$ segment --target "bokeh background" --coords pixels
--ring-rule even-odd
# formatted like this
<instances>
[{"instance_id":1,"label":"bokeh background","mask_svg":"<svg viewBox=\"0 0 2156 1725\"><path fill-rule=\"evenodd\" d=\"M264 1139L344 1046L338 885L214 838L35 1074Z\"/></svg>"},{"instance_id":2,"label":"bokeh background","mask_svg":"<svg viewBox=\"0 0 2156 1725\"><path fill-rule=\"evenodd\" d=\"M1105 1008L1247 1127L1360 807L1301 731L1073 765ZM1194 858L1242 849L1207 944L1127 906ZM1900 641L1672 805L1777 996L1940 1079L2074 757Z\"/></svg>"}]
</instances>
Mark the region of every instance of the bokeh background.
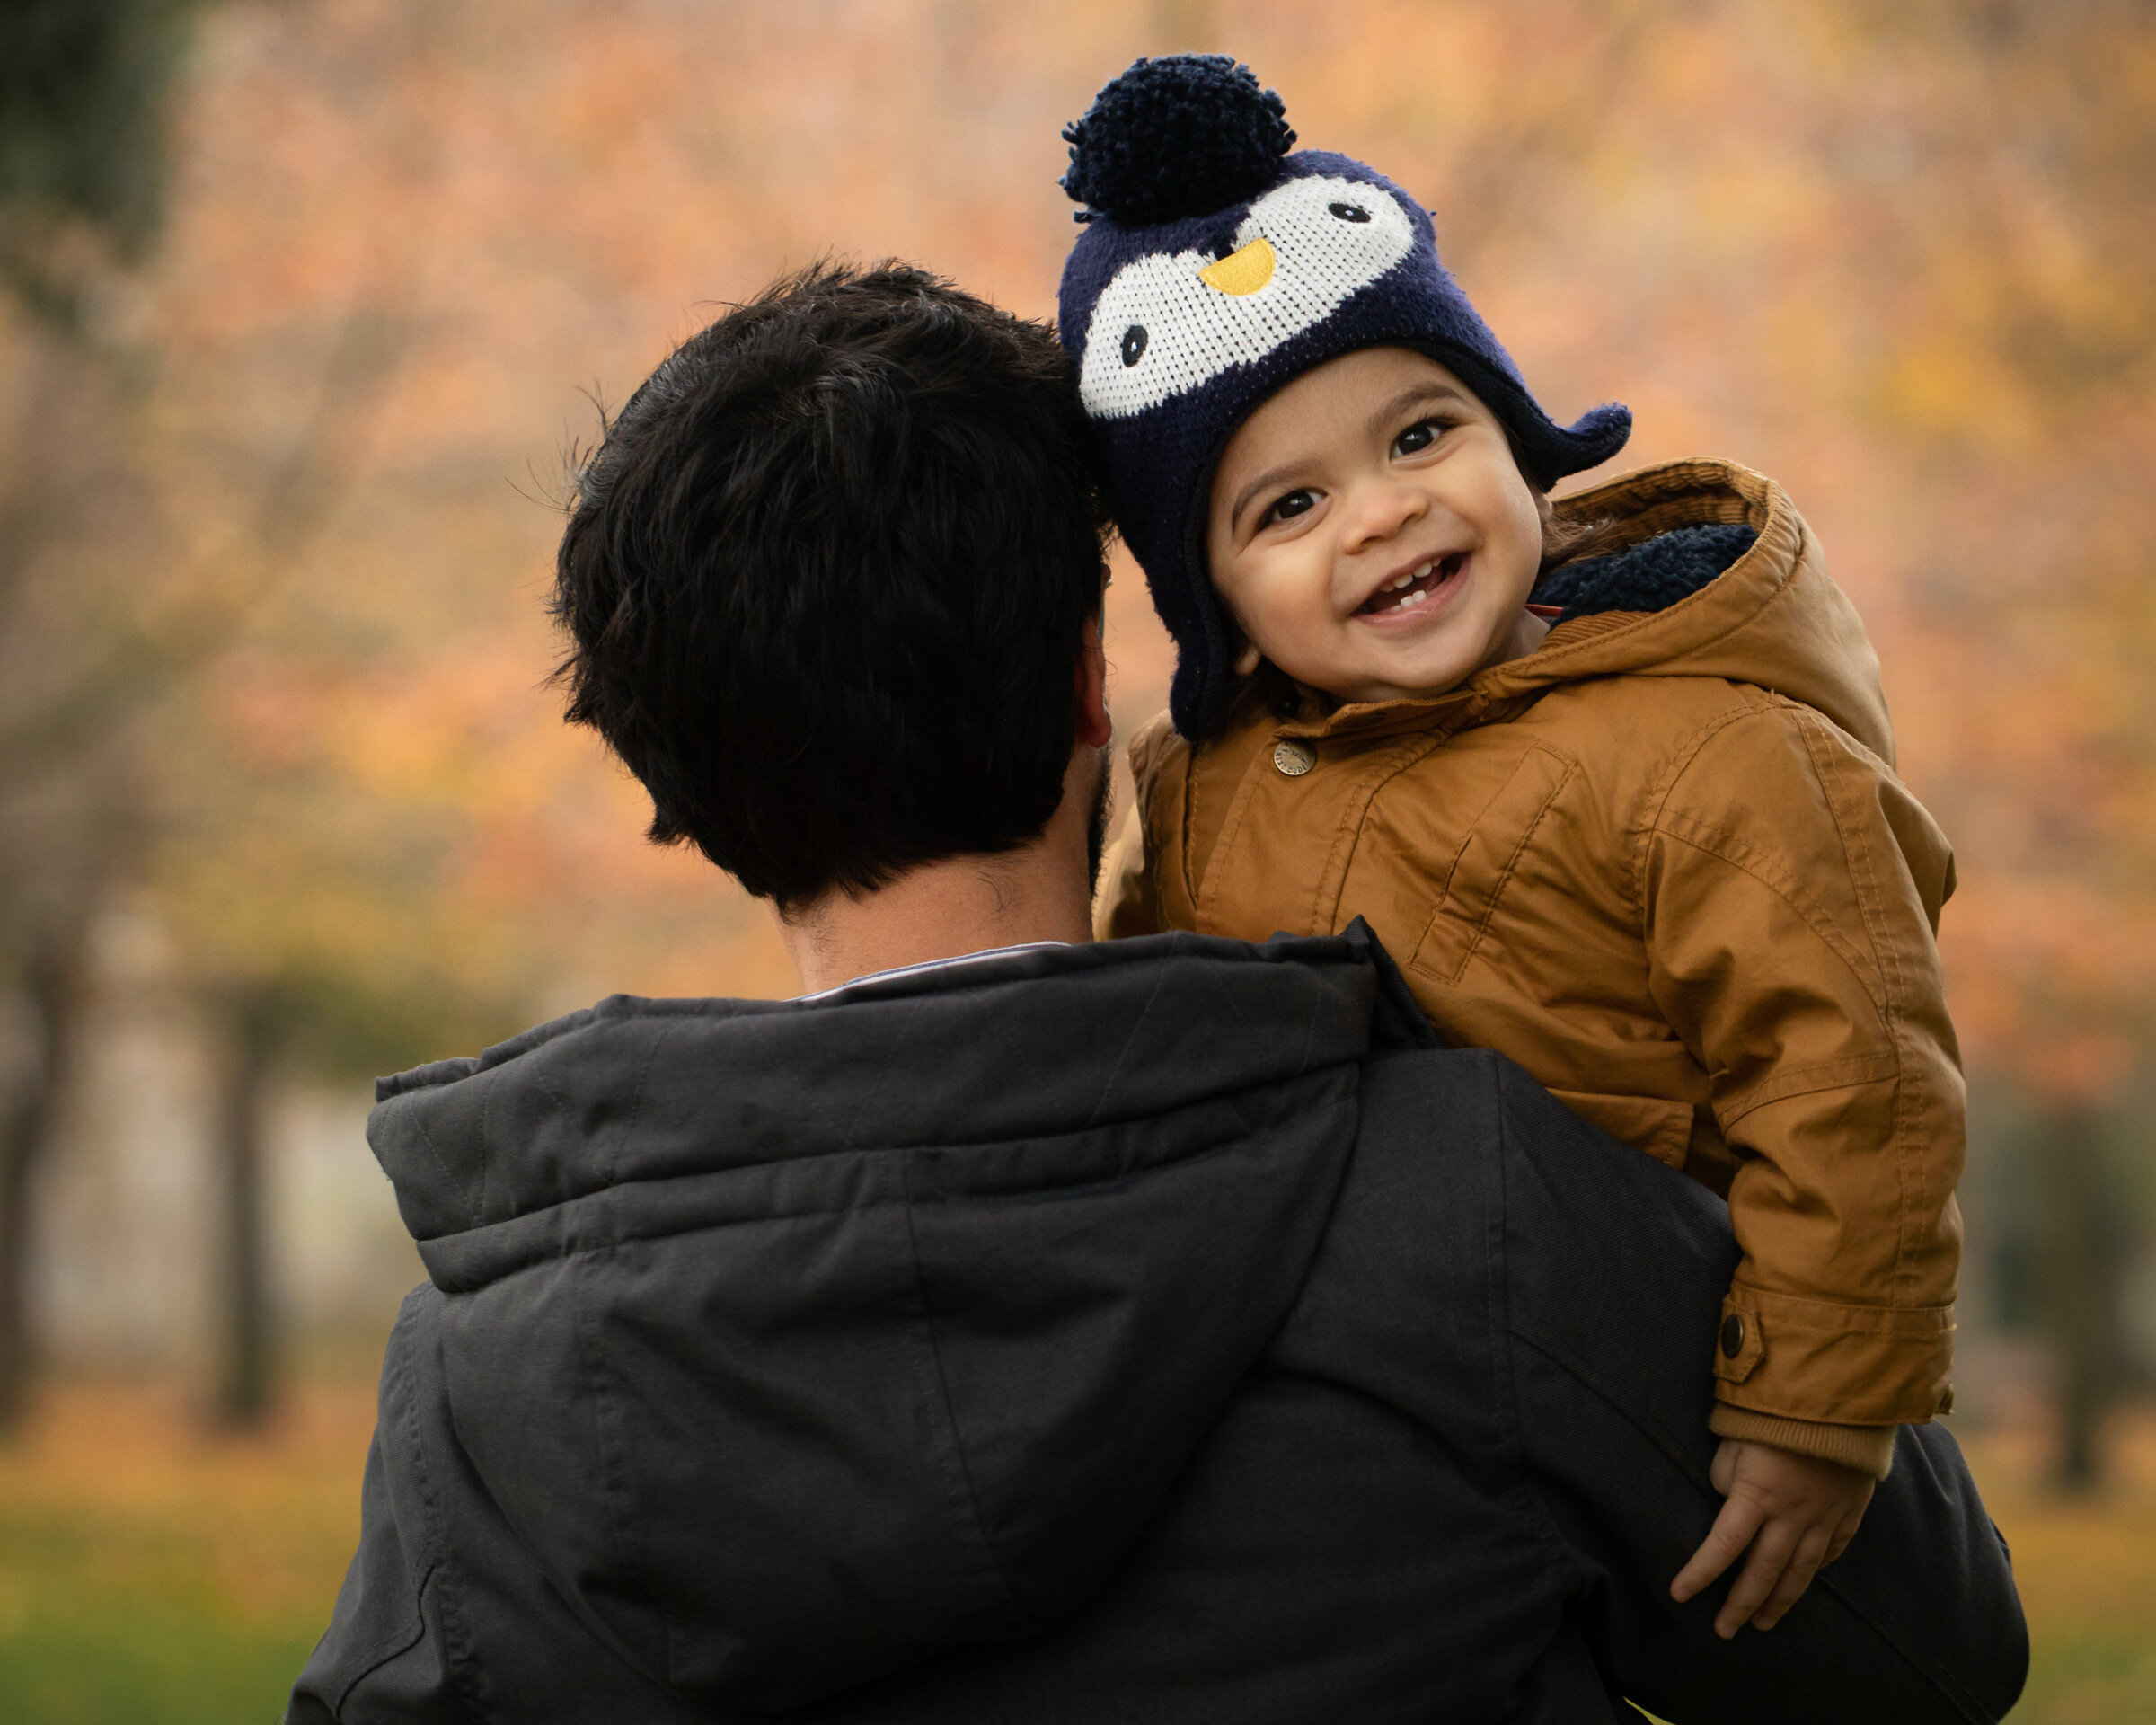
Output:
<instances>
[{"instance_id":1,"label":"bokeh background","mask_svg":"<svg viewBox=\"0 0 2156 1725\"><path fill-rule=\"evenodd\" d=\"M671 344L781 270L828 252L917 259L1020 312L1045 316L1072 235L1058 128L1139 53L1228 49L1282 91L1303 141L1370 158L1436 209L1444 254L1554 411L1625 399L1639 428L1620 465L1710 452L1771 472L1794 492L1878 642L1907 777L1957 842L1961 881L1941 937L1974 1098L1957 1430L2017 1550L2037 1645L2026 1722L2156 1719L2156 6L2148 0L4 0L0 41L0 1716L11 1721L269 1720L325 1618L352 1541L375 1362L398 1296L420 1273L362 1135L373 1074L482 1045L605 994L788 994L793 980L761 911L697 860L645 845L639 790L560 719L543 599L573 454ZM1116 717L1126 733L1162 705L1171 659L1135 571L1120 558L1109 607Z\"/></svg>"}]
</instances>

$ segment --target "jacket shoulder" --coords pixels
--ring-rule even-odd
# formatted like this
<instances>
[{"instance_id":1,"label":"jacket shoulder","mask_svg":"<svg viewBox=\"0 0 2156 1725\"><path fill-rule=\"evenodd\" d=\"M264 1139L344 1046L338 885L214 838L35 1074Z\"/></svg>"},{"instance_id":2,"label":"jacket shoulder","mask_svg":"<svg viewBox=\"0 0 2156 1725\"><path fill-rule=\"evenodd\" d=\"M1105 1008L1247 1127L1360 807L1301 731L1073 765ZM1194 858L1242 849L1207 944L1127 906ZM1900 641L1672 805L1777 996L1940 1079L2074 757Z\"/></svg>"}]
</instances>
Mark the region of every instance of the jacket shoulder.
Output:
<instances>
[{"instance_id":1,"label":"jacket shoulder","mask_svg":"<svg viewBox=\"0 0 2156 1725\"><path fill-rule=\"evenodd\" d=\"M1727 699L1701 701L1685 715L1690 724L1665 722L1660 737L1665 806L1672 809L1722 801L1726 795L1764 783L1805 783L1826 791L1837 781L1892 787L1905 798L1893 765L1826 714L1790 697L1751 686L1722 682Z\"/></svg>"},{"instance_id":2,"label":"jacket shoulder","mask_svg":"<svg viewBox=\"0 0 2156 1725\"><path fill-rule=\"evenodd\" d=\"M1163 710L1135 733L1129 742L1127 755L1141 804L1166 773L1188 762L1191 753L1190 744L1174 729L1171 714Z\"/></svg>"},{"instance_id":3,"label":"jacket shoulder","mask_svg":"<svg viewBox=\"0 0 2156 1725\"><path fill-rule=\"evenodd\" d=\"M1560 685L1541 696L1527 717L1533 725L1565 728L1583 750L1604 749L1631 752L1672 748L1718 722L1754 712L1768 697L1764 690L1724 677L1622 674Z\"/></svg>"},{"instance_id":4,"label":"jacket shoulder","mask_svg":"<svg viewBox=\"0 0 2156 1725\"><path fill-rule=\"evenodd\" d=\"M1630 827L1651 817L1651 807L1712 737L1761 712L1774 697L1755 687L1719 677L1621 675L1560 686L1541 697L1518 722L1522 732L1580 766Z\"/></svg>"},{"instance_id":5,"label":"jacket shoulder","mask_svg":"<svg viewBox=\"0 0 2156 1725\"><path fill-rule=\"evenodd\" d=\"M1938 823L1885 760L1826 715L1784 696L1747 689L1747 708L1708 727L1669 758L1649 801L1645 825L1778 880L1795 899L1833 899L1835 880L1849 901L1836 915L1861 926L1907 920L1871 904L1883 881L1900 880L1913 895L1913 905L1935 935L1941 908L1956 886L1952 845Z\"/></svg>"},{"instance_id":6,"label":"jacket shoulder","mask_svg":"<svg viewBox=\"0 0 2156 1725\"><path fill-rule=\"evenodd\" d=\"M1579 760L1623 759L1679 772L1704 751L1718 758L1775 753L1791 738L1812 730L1833 738L1834 746L1884 777L1894 777L1893 765L1825 712L1768 687L1719 676L1629 674L1565 684L1544 694L1524 717L1524 722L1551 746Z\"/></svg>"}]
</instances>

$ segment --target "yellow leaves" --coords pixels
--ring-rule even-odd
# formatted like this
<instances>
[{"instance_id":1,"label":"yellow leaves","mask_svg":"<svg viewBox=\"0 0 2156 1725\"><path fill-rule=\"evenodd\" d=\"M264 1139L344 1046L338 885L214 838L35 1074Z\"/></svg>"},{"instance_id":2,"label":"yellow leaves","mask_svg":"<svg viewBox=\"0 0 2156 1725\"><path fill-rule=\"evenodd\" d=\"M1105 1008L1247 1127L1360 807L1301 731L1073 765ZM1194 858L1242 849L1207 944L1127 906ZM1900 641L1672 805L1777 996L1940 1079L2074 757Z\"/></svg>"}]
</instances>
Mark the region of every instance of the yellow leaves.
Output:
<instances>
[{"instance_id":1,"label":"yellow leaves","mask_svg":"<svg viewBox=\"0 0 2156 1725\"><path fill-rule=\"evenodd\" d=\"M2046 429L2012 372L1993 351L1957 338L1955 332L1916 332L1880 362L1875 410L1889 430L1981 446L2004 456L2021 451L2041 437Z\"/></svg>"},{"instance_id":2,"label":"yellow leaves","mask_svg":"<svg viewBox=\"0 0 2156 1725\"><path fill-rule=\"evenodd\" d=\"M2131 1076L2146 1039L2139 961L2122 966L2118 955L2156 951L2156 909L2118 902L2116 896L2072 874L2016 875L1978 868L1957 893L1943 920L1940 945L1957 1022L1965 1046L1988 1072L2010 1074L2045 1103L2103 1105Z\"/></svg>"}]
</instances>

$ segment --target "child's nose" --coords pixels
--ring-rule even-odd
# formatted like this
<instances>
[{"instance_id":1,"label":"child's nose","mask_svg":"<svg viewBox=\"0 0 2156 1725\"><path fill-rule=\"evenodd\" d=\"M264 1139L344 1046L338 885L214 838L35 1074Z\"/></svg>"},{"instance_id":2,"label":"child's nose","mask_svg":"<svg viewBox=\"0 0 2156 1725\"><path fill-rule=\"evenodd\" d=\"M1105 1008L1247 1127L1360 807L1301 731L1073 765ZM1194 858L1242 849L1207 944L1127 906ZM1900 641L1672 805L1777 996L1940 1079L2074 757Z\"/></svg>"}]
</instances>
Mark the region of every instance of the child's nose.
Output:
<instances>
[{"instance_id":1,"label":"child's nose","mask_svg":"<svg viewBox=\"0 0 2156 1725\"><path fill-rule=\"evenodd\" d=\"M1358 487L1350 498L1342 546L1349 554L1389 538L1427 512L1428 500L1414 488L1386 479Z\"/></svg>"}]
</instances>

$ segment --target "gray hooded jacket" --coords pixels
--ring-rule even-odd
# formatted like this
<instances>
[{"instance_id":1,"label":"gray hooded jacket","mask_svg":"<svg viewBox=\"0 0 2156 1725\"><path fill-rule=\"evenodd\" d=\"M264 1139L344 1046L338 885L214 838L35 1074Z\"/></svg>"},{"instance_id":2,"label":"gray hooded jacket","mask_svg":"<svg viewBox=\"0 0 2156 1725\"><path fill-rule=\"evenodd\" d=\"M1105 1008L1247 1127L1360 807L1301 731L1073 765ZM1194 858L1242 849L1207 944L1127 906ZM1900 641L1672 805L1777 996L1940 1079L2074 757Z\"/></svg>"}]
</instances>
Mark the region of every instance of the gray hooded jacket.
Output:
<instances>
[{"instance_id":1,"label":"gray hooded jacket","mask_svg":"<svg viewBox=\"0 0 2156 1725\"><path fill-rule=\"evenodd\" d=\"M1579 1124L1498 1056L1438 1049L1389 964L1361 930L1251 946L1187 934L992 957L786 1003L611 999L488 1052L384 1081L369 1132L429 1271L390 1339L358 1552L329 1629L293 1694L291 1721L691 1720L1156 1721L1618 1720L1623 1693L1674 1721L1816 1719L1994 1720L2019 1692L2027 1648L2004 1552L1944 1434L1913 1430L1852 1550L1771 1635L1711 1636L1715 1596L1677 1608L1666 1587L1713 1517L1706 1341L1735 1251L1719 1203L1693 1184Z\"/></svg>"}]
</instances>

